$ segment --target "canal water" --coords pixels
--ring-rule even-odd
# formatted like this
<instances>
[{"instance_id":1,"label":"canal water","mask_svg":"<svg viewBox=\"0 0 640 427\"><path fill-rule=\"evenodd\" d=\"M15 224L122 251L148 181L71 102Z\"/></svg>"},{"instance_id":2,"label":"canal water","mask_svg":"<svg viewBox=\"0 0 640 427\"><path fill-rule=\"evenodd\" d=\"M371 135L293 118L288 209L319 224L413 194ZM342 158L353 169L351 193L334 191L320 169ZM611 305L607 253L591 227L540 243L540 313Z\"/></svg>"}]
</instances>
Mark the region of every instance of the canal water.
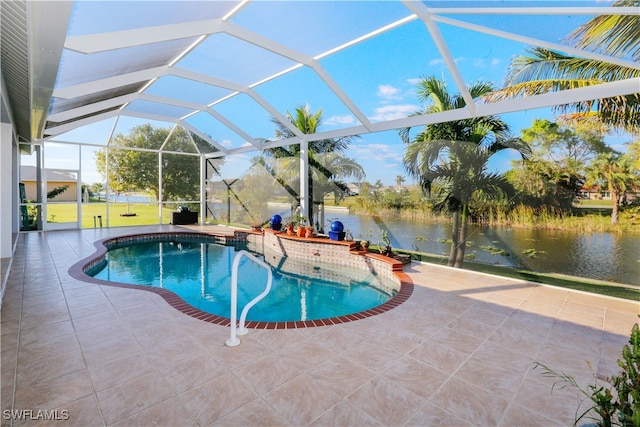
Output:
<instances>
[{"instance_id":1,"label":"canal water","mask_svg":"<svg viewBox=\"0 0 640 427\"><path fill-rule=\"evenodd\" d=\"M590 233L586 234L564 231L501 227L480 227L469 224L469 242L465 251L474 261L497 265L518 267L538 272L563 274L640 286L640 235L601 233ZM326 211L327 224L333 219L339 219L356 239L366 239L376 246L381 240L382 230L387 230L393 247L409 249L432 254L448 255L450 247L451 225L447 223L437 223L397 218L383 218L339 212Z\"/></svg>"}]
</instances>

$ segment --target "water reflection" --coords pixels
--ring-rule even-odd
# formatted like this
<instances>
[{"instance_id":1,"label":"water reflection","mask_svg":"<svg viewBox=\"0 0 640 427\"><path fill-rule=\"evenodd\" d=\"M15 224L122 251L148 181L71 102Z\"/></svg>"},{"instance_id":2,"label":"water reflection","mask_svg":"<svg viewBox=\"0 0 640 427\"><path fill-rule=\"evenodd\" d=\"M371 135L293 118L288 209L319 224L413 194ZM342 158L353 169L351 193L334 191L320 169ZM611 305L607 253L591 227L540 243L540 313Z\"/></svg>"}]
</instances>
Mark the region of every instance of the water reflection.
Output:
<instances>
[{"instance_id":1,"label":"water reflection","mask_svg":"<svg viewBox=\"0 0 640 427\"><path fill-rule=\"evenodd\" d=\"M536 272L557 273L629 284L640 285L640 235L604 233L578 233L565 231L499 227L480 227L469 225L469 245L466 252L473 257L474 261L497 265L522 267ZM382 229L388 229L392 246L447 256L450 246L449 240L451 232L449 223L427 223L416 220L396 218L383 218L341 213L333 215L329 213L326 218L336 218L343 222L346 229L350 230L356 239L366 239L377 245Z\"/></svg>"}]
</instances>

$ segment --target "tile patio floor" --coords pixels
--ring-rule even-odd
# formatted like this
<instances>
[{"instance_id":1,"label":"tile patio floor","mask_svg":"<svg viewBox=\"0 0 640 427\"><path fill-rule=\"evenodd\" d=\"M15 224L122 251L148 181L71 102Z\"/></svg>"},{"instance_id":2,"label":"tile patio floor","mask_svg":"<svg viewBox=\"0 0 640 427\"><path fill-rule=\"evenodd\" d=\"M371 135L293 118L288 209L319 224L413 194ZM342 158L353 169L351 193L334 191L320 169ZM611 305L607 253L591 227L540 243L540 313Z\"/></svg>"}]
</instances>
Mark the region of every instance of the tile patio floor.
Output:
<instances>
[{"instance_id":1,"label":"tile patio floor","mask_svg":"<svg viewBox=\"0 0 640 427\"><path fill-rule=\"evenodd\" d=\"M237 348L224 346L230 329L188 317L169 306L161 297L149 292L88 284L69 277L68 267L95 252L93 242L105 237L144 231L166 231L173 226L21 234L1 312L1 409L68 411L69 420L53 423L62 426L161 425L173 426L334 425L346 426L517 425L572 425L579 398L575 391L551 389L553 382L531 366L534 360L573 375L583 385L596 382L595 376L617 373L616 361L640 310L637 303L413 262L406 270L416 285L413 295L402 305L384 314L345 324L307 329L251 331ZM3 411L2 426L35 423L6 419Z\"/></svg>"}]
</instances>

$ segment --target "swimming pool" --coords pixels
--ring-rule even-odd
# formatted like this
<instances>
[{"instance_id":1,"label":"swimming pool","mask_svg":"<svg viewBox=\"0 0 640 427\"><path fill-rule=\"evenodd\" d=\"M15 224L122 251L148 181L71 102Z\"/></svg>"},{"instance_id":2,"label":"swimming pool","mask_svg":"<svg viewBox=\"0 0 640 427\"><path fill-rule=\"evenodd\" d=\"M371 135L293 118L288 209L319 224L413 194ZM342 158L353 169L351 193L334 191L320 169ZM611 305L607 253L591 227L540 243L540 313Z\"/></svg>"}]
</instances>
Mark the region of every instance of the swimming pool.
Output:
<instances>
[{"instance_id":1,"label":"swimming pool","mask_svg":"<svg viewBox=\"0 0 640 427\"><path fill-rule=\"evenodd\" d=\"M109 244L107 253L84 272L97 280L168 290L180 296L188 305L207 313L228 318L230 307L230 271L234 256L241 246L227 246L214 243L207 237L176 236L168 238L143 238ZM312 277L285 272L282 267L291 261L271 254L267 260L272 266L274 280L270 294L249 311L247 320L257 322L296 322L340 317L362 312L387 303L396 295L398 286L371 271L345 268L315 261L309 270L314 272ZM248 258L243 258L240 264L239 275L238 305L239 310L265 288L267 272Z\"/></svg>"}]
</instances>

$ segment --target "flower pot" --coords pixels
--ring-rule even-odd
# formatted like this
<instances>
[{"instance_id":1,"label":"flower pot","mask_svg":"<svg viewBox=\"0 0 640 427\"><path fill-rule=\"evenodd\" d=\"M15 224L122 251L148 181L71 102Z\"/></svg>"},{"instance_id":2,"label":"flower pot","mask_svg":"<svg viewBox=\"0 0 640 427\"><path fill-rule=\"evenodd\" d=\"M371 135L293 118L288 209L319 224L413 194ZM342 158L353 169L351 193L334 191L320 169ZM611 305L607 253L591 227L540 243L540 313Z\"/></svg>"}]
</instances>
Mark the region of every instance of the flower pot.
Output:
<instances>
[{"instance_id":1,"label":"flower pot","mask_svg":"<svg viewBox=\"0 0 640 427\"><path fill-rule=\"evenodd\" d=\"M307 228L302 226L299 226L297 230L297 236L300 237L305 237Z\"/></svg>"}]
</instances>

